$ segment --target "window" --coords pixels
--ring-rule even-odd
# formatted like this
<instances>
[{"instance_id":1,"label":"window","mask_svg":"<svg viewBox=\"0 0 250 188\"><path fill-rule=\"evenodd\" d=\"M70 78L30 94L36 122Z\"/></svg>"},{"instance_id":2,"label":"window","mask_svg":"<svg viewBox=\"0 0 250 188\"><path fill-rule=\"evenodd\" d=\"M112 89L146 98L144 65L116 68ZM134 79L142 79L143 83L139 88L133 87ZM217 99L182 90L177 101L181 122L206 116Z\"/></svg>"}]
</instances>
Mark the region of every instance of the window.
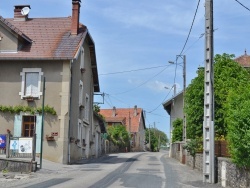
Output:
<instances>
[{"instance_id":1,"label":"window","mask_svg":"<svg viewBox=\"0 0 250 188\"><path fill-rule=\"evenodd\" d=\"M22 136L25 137L33 137L35 131L36 117L37 116L23 116L23 123Z\"/></svg>"},{"instance_id":2,"label":"window","mask_svg":"<svg viewBox=\"0 0 250 188\"><path fill-rule=\"evenodd\" d=\"M90 108L89 110L90 107L89 102L89 98L88 94L86 94L85 101L85 120L89 121L89 112Z\"/></svg>"},{"instance_id":3,"label":"window","mask_svg":"<svg viewBox=\"0 0 250 188\"><path fill-rule=\"evenodd\" d=\"M40 97L42 94L40 87L41 89L41 76L44 74L41 72L41 68L23 68L23 71L19 74L22 76L21 91L20 93L19 91L19 95L21 95L21 99L23 99L29 97L33 97L41 99L40 98Z\"/></svg>"},{"instance_id":4,"label":"window","mask_svg":"<svg viewBox=\"0 0 250 188\"><path fill-rule=\"evenodd\" d=\"M82 142L83 136L82 137L83 133L83 127L82 122L79 118L78 121L78 138L80 142L79 142L81 146Z\"/></svg>"},{"instance_id":5,"label":"window","mask_svg":"<svg viewBox=\"0 0 250 188\"><path fill-rule=\"evenodd\" d=\"M83 106L83 83L80 79L79 88L79 106Z\"/></svg>"},{"instance_id":6,"label":"window","mask_svg":"<svg viewBox=\"0 0 250 188\"><path fill-rule=\"evenodd\" d=\"M81 47L81 51L80 64L80 69L83 74L85 72L84 61L84 49L85 48Z\"/></svg>"}]
</instances>

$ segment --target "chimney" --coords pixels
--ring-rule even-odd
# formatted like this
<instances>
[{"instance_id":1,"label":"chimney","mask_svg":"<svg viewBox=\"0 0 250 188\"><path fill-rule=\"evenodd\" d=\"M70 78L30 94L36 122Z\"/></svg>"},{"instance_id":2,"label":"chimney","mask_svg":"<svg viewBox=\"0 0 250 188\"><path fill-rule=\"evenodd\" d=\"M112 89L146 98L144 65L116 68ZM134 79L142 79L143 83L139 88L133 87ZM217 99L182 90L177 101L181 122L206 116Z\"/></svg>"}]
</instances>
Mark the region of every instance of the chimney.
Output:
<instances>
[{"instance_id":1,"label":"chimney","mask_svg":"<svg viewBox=\"0 0 250 188\"><path fill-rule=\"evenodd\" d=\"M77 35L78 33L79 24L80 10L80 4L81 0L72 0L72 16L71 31L71 35Z\"/></svg>"},{"instance_id":2,"label":"chimney","mask_svg":"<svg viewBox=\"0 0 250 188\"><path fill-rule=\"evenodd\" d=\"M29 9L31 9L30 5L16 5L14 10L14 20L17 21L24 21L28 20L28 17ZM22 9L26 7L27 7L26 9ZM25 10L25 12L23 11L21 10Z\"/></svg>"},{"instance_id":3,"label":"chimney","mask_svg":"<svg viewBox=\"0 0 250 188\"><path fill-rule=\"evenodd\" d=\"M116 107L113 107L113 109L112 116L115 117L116 115Z\"/></svg>"},{"instance_id":4,"label":"chimney","mask_svg":"<svg viewBox=\"0 0 250 188\"><path fill-rule=\"evenodd\" d=\"M134 116L137 116L137 105L135 105L134 108Z\"/></svg>"}]
</instances>

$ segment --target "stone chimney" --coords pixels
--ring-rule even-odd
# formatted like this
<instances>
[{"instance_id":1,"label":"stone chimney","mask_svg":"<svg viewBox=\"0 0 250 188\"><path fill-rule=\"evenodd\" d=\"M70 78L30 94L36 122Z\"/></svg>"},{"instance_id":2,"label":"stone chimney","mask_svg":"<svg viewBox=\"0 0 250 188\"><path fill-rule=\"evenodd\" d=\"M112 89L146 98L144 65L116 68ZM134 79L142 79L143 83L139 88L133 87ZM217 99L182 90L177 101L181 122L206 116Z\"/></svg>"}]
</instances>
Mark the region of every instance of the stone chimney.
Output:
<instances>
[{"instance_id":1,"label":"stone chimney","mask_svg":"<svg viewBox=\"0 0 250 188\"><path fill-rule=\"evenodd\" d=\"M22 9L25 7L29 7L27 8L31 9L30 5L15 5L17 6L13 6L15 7L14 12L14 20L17 21L24 21L28 20L28 13L25 15L22 14Z\"/></svg>"},{"instance_id":2,"label":"stone chimney","mask_svg":"<svg viewBox=\"0 0 250 188\"><path fill-rule=\"evenodd\" d=\"M116 107L113 107L113 109L112 116L115 117L116 115Z\"/></svg>"},{"instance_id":3,"label":"stone chimney","mask_svg":"<svg viewBox=\"0 0 250 188\"><path fill-rule=\"evenodd\" d=\"M134 108L134 116L137 116L137 105L135 105Z\"/></svg>"},{"instance_id":4,"label":"stone chimney","mask_svg":"<svg viewBox=\"0 0 250 188\"><path fill-rule=\"evenodd\" d=\"M71 35L77 35L78 33L79 25L80 9L81 6L80 5L81 0L72 0L72 16L71 31Z\"/></svg>"}]
</instances>

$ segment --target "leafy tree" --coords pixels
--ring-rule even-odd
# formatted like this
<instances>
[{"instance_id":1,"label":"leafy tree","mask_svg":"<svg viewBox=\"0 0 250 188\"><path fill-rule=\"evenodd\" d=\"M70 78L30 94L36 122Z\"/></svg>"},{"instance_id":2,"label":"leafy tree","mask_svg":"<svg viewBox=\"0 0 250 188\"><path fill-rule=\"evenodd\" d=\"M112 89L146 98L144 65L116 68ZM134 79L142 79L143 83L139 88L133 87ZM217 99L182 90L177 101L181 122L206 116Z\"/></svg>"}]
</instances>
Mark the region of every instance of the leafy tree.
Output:
<instances>
[{"instance_id":1,"label":"leafy tree","mask_svg":"<svg viewBox=\"0 0 250 188\"><path fill-rule=\"evenodd\" d=\"M173 121L173 125L172 138L172 142L181 141L182 141L183 133L183 120L181 118L177 118L177 119Z\"/></svg>"},{"instance_id":2,"label":"leafy tree","mask_svg":"<svg viewBox=\"0 0 250 188\"><path fill-rule=\"evenodd\" d=\"M227 136L227 126L226 122L227 116L226 107L227 103L227 99L230 92L232 90L241 84L246 84L249 80L249 76L248 72L237 63L233 61L234 55L223 54L221 55L216 55L214 59L215 63L214 66L214 81L215 115L215 131L217 136ZM187 137L193 139L198 137L202 137L203 130L202 125L203 127L204 102L204 69L200 69L196 78L192 80L191 84L187 88L185 96L185 111L187 119Z\"/></svg>"},{"instance_id":3,"label":"leafy tree","mask_svg":"<svg viewBox=\"0 0 250 188\"><path fill-rule=\"evenodd\" d=\"M107 130L108 136L108 140L109 140L115 145L119 147L119 149L123 148L124 147L128 147L130 143L130 137L128 131L127 131L125 126L121 125L118 125L114 126L109 126Z\"/></svg>"},{"instance_id":4,"label":"leafy tree","mask_svg":"<svg viewBox=\"0 0 250 188\"><path fill-rule=\"evenodd\" d=\"M160 145L164 145L165 146L168 141L167 135L163 132L155 128L152 128L148 129L147 127L145 134L145 139L146 143L149 143L149 131L150 133L150 139L151 151L159 151L159 149Z\"/></svg>"},{"instance_id":5,"label":"leafy tree","mask_svg":"<svg viewBox=\"0 0 250 188\"><path fill-rule=\"evenodd\" d=\"M185 94L185 108L184 110L186 115L187 133L187 138L194 139L197 137L201 137L202 135L203 118L204 106L204 68L200 68L197 72L198 76L191 81L191 83L187 88Z\"/></svg>"},{"instance_id":6,"label":"leafy tree","mask_svg":"<svg viewBox=\"0 0 250 188\"><path fill-rule=\"evenodd\" d=\"M195 139L191 139L191 140L186 143L188 144L185 144L183 148L187 150L193 158L193 170L195 167L195 159L198 146L198 141Z\"/></svg>"},{"instance_id":7,"label":"leafy tree","mask_svg":"<svg viewBox=\"0 0 250 188\"><path fill-rule=\"evenodd\" d=\"M249 170L250 168L250 146L249 142L250 138L250 83L241 84L230 92L228 99L227 108L227 112L228 118L227 116L226 122L228 125L228 131L227 140L229 143L229 151L231 155L232 161L239 167Z\"/></svg>"},{"instance_id":8,"label":"leafy tree","mask_svg":"<svg viewBox=\"0 0 250 188\"><path fill-rule=\"evenodd\" d=\"M227 104L227 100L229 93L240 85L247 85L250 79L250 76L247 70L233 60L233 58L236 56L232 55L224 54L222 55L216 55L214 59L215 61L215 97L215 128L217 136L221 136L222 135L226 136L227 134L227 122L226 124L227 115L226 108Z\"/></svg>"}]
</instances>

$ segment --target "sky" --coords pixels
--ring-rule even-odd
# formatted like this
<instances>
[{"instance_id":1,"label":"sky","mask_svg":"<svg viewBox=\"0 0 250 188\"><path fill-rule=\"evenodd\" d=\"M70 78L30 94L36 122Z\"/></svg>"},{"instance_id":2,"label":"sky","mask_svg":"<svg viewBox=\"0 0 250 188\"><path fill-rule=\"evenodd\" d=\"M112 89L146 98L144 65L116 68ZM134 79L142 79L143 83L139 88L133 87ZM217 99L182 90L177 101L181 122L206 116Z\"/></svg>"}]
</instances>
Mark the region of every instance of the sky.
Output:
<instances>
[{"instance_id":1,"label":"sky","mask_svg":"<svg viewBox=\"0 0 250 188\"><path fill-rule=\"evenodd\" d=\"M142 0L138 1L132 0L82 0L80 15L80 22L86 25L95 43L99 80L101 93L104 93L104 104L100 104L100 108L132 108L136 105L145 111L146 126L156 126L156 128L166 133L169 138L170 132L170 117L164 109L162 104L173 96L173 91L172 87L175 83L177 87L177 93L183 91L183 61L180 57L176 60L177 55L186 55L186 85L188 86L197 75L196 72L199 67L204 65L204 50L205 40L204 36L205 26L205 0L201 0L198 6L198 0L180 0L176 1L170 0ZM245 51L250 54L250 44L249 40L250 24L250 0L214 0L214 54L220 54L224 53L233 54L237 57L243 55ZM31 9L29 15L30 18L43 17L64 17L71 16L72 10L72 0L0 0L0 15L6 18L13 18L13 13L14 5L30 5ZM103 102L101 95L96 95L95 102ZM169 63L170 60L178 64L177 69L175 65ZM194 23L193 21L197 6L198 8ZM187 42L184 49L184 43Z\"/></svg>"}]
</instances>

